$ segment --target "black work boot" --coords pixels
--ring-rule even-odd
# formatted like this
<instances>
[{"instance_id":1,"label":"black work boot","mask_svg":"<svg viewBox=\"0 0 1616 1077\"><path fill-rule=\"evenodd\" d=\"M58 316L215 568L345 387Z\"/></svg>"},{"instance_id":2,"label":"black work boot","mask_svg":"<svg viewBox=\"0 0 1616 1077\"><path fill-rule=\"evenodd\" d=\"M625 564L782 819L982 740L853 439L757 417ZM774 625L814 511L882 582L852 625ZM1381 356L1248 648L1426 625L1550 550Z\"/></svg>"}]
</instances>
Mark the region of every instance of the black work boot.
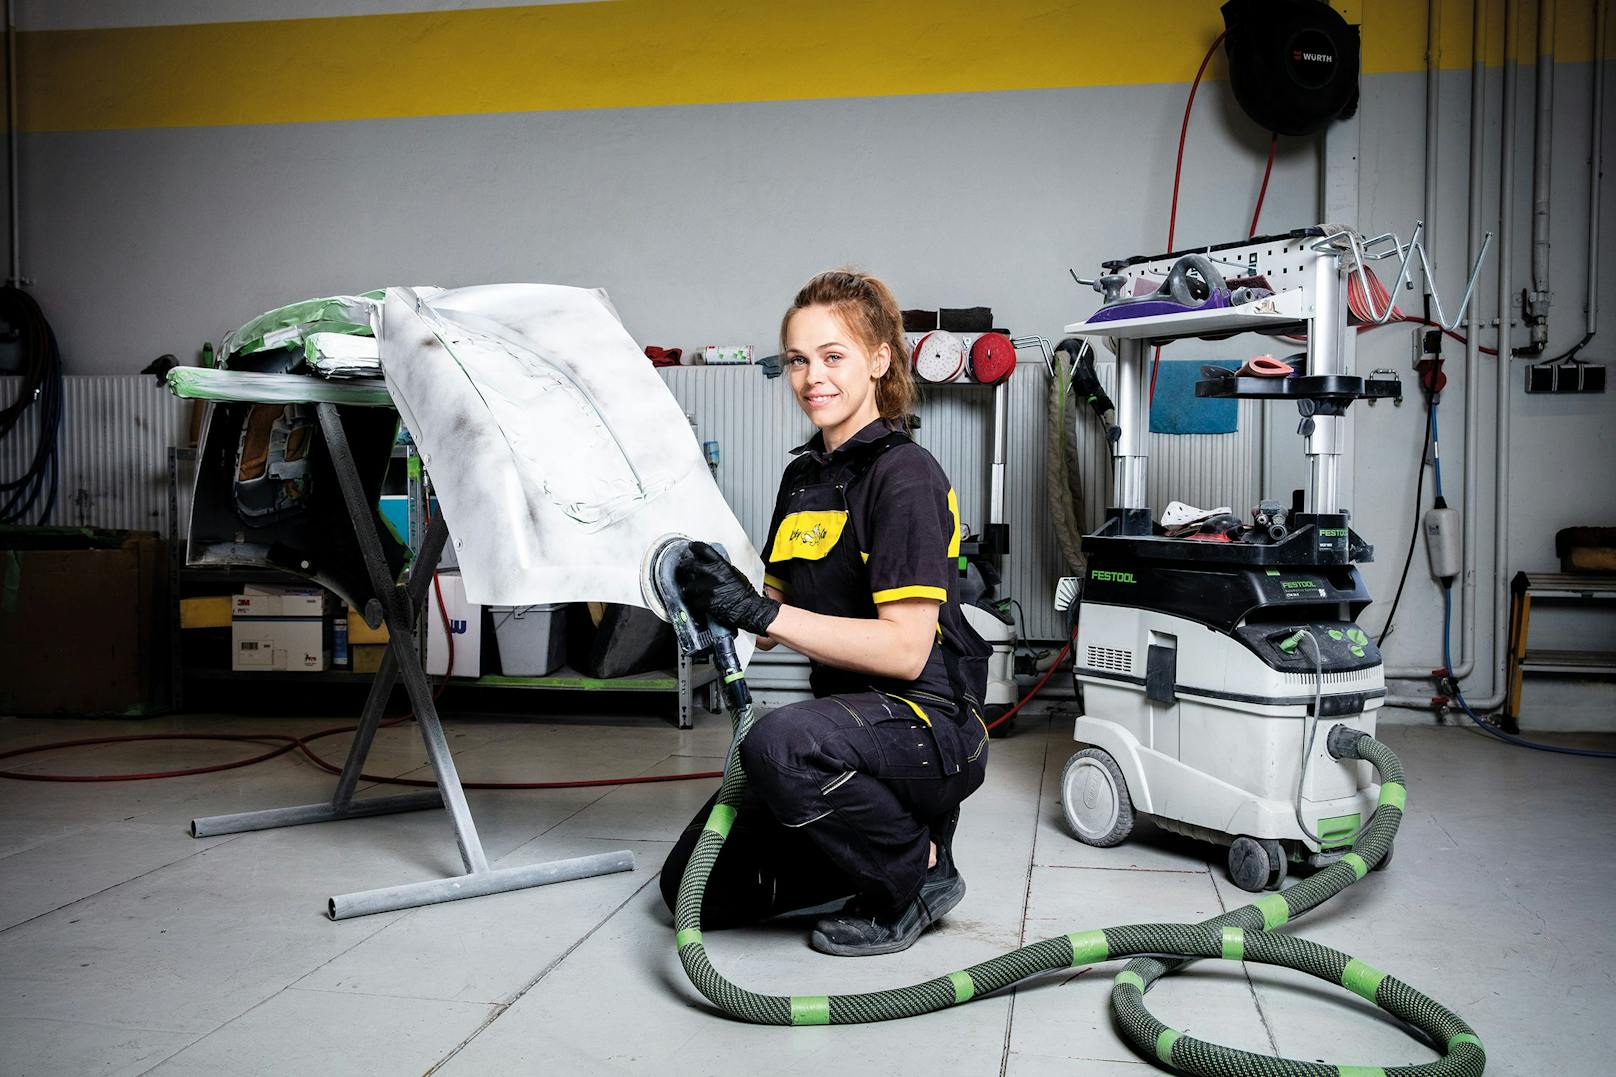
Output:
<instances>
[{"instance_id":1,"label":"black work boot","mask_svg":"<svg viewBox=\"0 0 1616 1077\"><path fill-rule=\"evenodd\" d=\"M857 899L839 914L819 920L811 936L810 943L816 951L837 956L870 956L899 952L910 947L929 926L938 921L958 904L965 892L965 882L955 867L947 846L939 846L937 866L929 869L915 898L899 912L871 915L864 910Z\"/></svg>"}]
</instances>

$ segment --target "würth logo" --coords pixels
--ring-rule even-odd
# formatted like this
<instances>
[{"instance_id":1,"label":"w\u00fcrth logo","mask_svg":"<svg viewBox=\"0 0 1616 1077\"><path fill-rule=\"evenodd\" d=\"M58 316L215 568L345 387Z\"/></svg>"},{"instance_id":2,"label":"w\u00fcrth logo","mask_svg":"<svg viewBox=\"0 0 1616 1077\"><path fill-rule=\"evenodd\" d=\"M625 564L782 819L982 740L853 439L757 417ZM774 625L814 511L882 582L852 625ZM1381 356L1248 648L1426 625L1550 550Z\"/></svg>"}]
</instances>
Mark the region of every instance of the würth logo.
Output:
<instances>
[{"instance_id":1,"label":"w\u00fcrth logo","mask_svg":"<svg viewBox=\"0 0 1616 1077\"><path fill-rule=\"evenodd\" d=\"M1296 61L1303 61L1333 63L1335 57L1328 53L1312 52L1301 50L1293 50L1293 59Z\"/></svg>"}]
</instances>

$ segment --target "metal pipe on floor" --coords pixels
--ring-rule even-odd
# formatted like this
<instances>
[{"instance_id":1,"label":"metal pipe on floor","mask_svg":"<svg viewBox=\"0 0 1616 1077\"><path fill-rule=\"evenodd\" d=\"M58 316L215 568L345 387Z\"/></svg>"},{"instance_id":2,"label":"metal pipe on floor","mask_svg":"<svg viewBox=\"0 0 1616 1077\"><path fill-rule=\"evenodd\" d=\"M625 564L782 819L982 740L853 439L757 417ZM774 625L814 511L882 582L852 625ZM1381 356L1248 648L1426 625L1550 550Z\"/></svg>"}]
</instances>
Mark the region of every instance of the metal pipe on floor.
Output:
<instances>
[{"instance_id":1,"label":"metal pipe on floor","mask_svg":"<svg viewBox=\"0 0 1616 1077\"><path fill-rule=\"evenodd\" d=\"M197 818L192 820L190 828L192 837L198 838L402 812L443 808L443 800L436 790L350 801L343 807L327 802Z\"/></svg>"},{"instance_id":2,"label":"metal pipe on floor","mask_svg":"<svg viewBox=\"0 0 1616 1077\"><path fill-rule=\"evenodd\" d=\"M633 870L635 866L635 855L626 849L611 852L517 867L477 871L463 875L335 896L328 900L327 915L334 921L532 887Z\"/></svg>"}]
</instances>

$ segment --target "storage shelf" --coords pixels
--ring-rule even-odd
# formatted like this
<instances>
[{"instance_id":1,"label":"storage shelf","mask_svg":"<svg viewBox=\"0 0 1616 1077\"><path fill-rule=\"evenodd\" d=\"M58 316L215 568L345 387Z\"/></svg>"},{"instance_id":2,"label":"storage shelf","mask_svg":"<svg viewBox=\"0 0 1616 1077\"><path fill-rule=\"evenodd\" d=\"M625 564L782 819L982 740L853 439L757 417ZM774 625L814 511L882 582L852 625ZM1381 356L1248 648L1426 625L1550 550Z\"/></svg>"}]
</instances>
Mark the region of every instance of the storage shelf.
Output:
<instances>
[{"instance_id":1,"label":"storage shelf","mask_svg":"<svg viewBox=\"0 0 1616 1077\"><path fill-rule=\"evenodd\" d=\"M676 691L679 687L677 672L673 670L655 671L618 678L607 679L587 677L564 668L559 673L542 677L487 675L475 678L452 677L449 685L456 687L504 687L561 690L613 691ZM369 682L375 674L336 669L319 671L243 670L239 671L215 667L187 667L185 676L199 680L263 680L287 683ZM431 679L436 682L440 675L432 675Z\"/></svg>"},{"instance_id":2,"label":"storage shelf","mask_svg":"<svg viewBox=\"0 0 1616 1077\"><path fill-rule=\"evenodd\" d=\"M1600 674L1607 675L1616 673L1616 652L1596 652L1534 649L1527 651L1520 661L1519 669L1524 672L1536 672L1574 674Z\"/></svg>"},{"instance_id":3,"label":"storage shelf","mask_svg":"<svg viewBox=\"0 0 1616 1077\"><path fill-rule=\"evenodd\" d=\"M1517 732L1524 675L1530 673L1616 677L1616 652L1532 649L1527 644L1534 605L1540 601L1599 604L1608 610L1616 598L1616 575L1588 575L1521 571L1510 582L1511 602L1509 628L1508 681L1503 717L1506 732Z\"/></svg>"},{"instance_id":4,"label":"storage shelf","mask_svg":"<svg viewBox=\"0 0 1616 1077\"><path fill-rule=\"evenodd\" d=\"M601 691L673 691L679 688L677 670L654 671L623 677L607 679L588 677L564 667L556 673L542 677L489 675L474 679L457 679L451 683L473 685L538 689Z\"/></svg>"}]
</instances>

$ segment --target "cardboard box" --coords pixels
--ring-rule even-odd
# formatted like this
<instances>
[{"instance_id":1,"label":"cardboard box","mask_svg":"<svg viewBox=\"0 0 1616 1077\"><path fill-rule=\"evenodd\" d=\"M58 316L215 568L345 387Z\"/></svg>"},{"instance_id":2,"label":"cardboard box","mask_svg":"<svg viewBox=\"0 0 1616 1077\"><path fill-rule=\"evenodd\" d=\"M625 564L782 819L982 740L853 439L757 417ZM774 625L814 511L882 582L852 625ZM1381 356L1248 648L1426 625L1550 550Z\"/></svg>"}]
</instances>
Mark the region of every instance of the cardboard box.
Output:
<instances>
[{"instance_id":1,"label":"cardboard box","mask_svg":"<svg viewBox=\"0 0 1616 1077\"><path fill-rule=\"evenodd\" d=\"M482 607L466 601L461 576L457 573L440 573L439 580L444 606L454 639L454 666L451 676L476 677L481 675L481 633ZM429 599L426 609L428 636L427 671L429 675L440 676L448 672L448 637L444 628L444 614L439 610L435 596Z\"/></svg>"},{"instance_id":2,"label":"cardboard box","mask_svg":"<svg viewBox=\"0 0 1616 1077\"><path fill-rule=\"evenodd\" d=\"M324 619L290 621L249 618L232 622L232 671L263 671L314 672L326 670L329 660L329 649Z\"/></svg>"},{"instance_id":3,"label":"cardboard box","mask_svg":"<svg viewBox=\"0 0 1616 1077\"><path fill-rule=\"evenodd\" d=\"M703 351L703 360L706 365L728 365L749 364L753 362L753 350L751 345L727 346L706 345Z\"/></svg>"},{"instance_id":4,"label":"cardboard box","mask_svg":"<svg viewBox=\"0 0 1616 1077\"><path fill-rule=\"evenodd\" d=\"M351 646L350 650L352 667L352 672L373 674L379 671L383 659L388 649L385 644L359 644Z\"/></svg>"},{"instance_id":5,"label":"cardboard box","mask_svg":"<svg viewBox=\"0 0 1616 1077\"><path fill-rule=\"evenodd\" d=\"M359 611L349 608L347 612L348 638L350 646L387 643L389 639L388 630L385 623L373 629L368 626Z\"/></svg>"},{"instance_id":6,"label":"cardboard box","mask_svg":"<svg viewBox=\"0 0 1616 1077\"><path fill-rule=\"evenodd\" d=\"M231 651L233 671L323 671L330 666L331 641L327 614L332 599L320 588L249 586L233 600Z\"/></svg>"},{"instance_id":7,"label":"cardboard box","mask_svg":"<svg viewBox=\"0 0 1616 1077\"><path fill-rule=\"evenodd\" d=\"M184 597L180 602L181 629L228 628L232 623L233 595Z\"/></svg>"},{"instance_id":8,"label":"cardboard box","mask_svg":"<svg viewBox=\"0 0 1616 1077\"><path fill-rule=\"evenodd\" d=\"M61 528L15 528L0 536L0 575L6 594L0 604L0 714L144 714L158 709L167 700L169 623L168 564L165 544L153 533L96 531Z\"/></svg>"}]
</instances>

